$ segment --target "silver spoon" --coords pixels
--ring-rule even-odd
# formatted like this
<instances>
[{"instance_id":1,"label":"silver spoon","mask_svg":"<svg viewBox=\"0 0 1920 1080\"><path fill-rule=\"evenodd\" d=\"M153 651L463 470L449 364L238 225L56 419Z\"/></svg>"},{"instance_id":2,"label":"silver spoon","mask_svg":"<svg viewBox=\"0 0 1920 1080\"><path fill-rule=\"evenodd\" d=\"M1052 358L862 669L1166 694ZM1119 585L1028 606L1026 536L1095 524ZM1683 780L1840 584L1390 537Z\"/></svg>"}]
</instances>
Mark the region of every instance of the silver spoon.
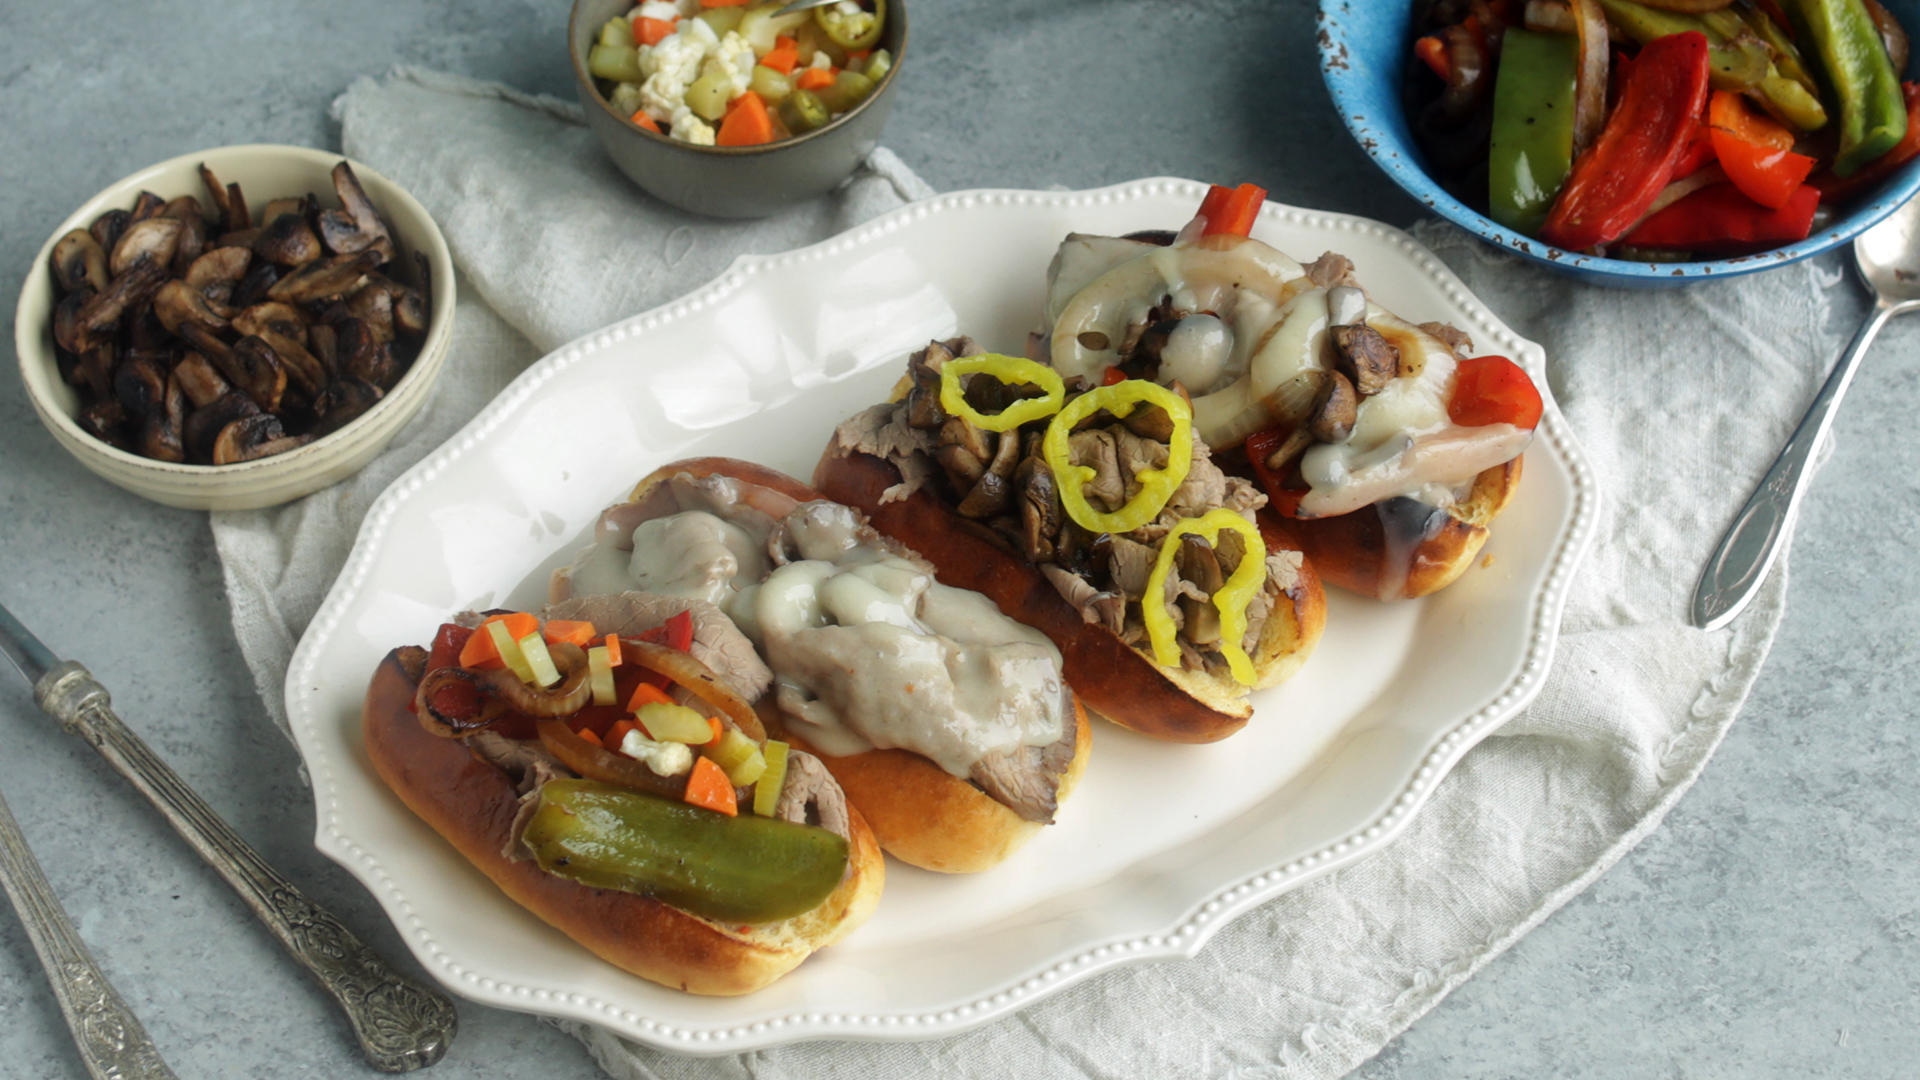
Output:
<instances>
[{"instance_id":1,"label":"silver spoon","mask_svg":"<svg viewBox=\"0 0 1920 1080\"><path fill-rule=\"evenodd\" d=\"M839 2L839 0L793 0L776 12L776 17L789 15Z\"/></svg>"},{"instance_id":2,"label":"silver spoon","mask_svg":"<svg viewBox=\"0 0 1920 1080\"><path fill-rule=\"evenodd\" d=\"M1853 245L1857 270L1874 295L1874 310L1852 340L1783 449L1710 558L1693 596L1691 622L1700 629L1715 630L1729 623L1743 610L1781 552L1781 537L1797 509L1807 485L1809 460L1830 428L1843 395L1875 337L1892 317L1920 308L1920 199L1912 199L1856 239Z\"/></svg>"}]
</instances>

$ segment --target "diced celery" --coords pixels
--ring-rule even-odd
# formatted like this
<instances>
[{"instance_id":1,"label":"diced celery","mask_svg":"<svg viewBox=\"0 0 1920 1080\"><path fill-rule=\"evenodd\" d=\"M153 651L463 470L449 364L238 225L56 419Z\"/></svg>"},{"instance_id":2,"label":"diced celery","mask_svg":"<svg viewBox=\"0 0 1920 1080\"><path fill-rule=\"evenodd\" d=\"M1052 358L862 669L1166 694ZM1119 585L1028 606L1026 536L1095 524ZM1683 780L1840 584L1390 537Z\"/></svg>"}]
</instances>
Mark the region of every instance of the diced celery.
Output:
<instances>
[{"instance_id":1,"label":"diced celery","mask_svg":"<svg viewBox=\"0 0 1920 1080\"><path fill-rule=\"evenodd\" d=\"M589 53L589 68L592 74L599 78L615 81L642 82L646 77L639 67L637 50L630 44L624 45L596 44Z\"/></svg>"},{"instance_id":2,"label":"diced celery","mask_svg":"<svg viewBox=\"0 0 1920 1080\"><path fill-rule=\"evenodd\" d=\"M878 49L872 53L868 59L864 73L868 78L877 83L884 79L891 69L893 62L890 52L885 49Z\"/></svg>"},{"instance_id":3,"label":"diced celery","mask_svg":"<svg viewBox=\"0 0 1920 1080\"><path fill-rule=\"evenodd\" d=\"M787 769L788 744L778 740L769 740L763 749L766 766L755 786L753 810L756 815L772 817L775 812Z\"/></svg>"},{"instance_id":4,"label":"diced celery","mask_svg":"<svg viewBox=\"0 0 1920 1080\"><path fill-rule=\"evenodd\" d=\"M713 59L708 59L700 75L688 88L685 95L686 103L696 115L707 121L717 121L725 116L727 104L733 95L732 80Z\"/></svg>"},{"instance_id":5,"label":"diced celery","mask_svg":"<svg viewBox=\"0 0 1920 1080\"><path fill-rule=\"evenodd\" d=\"M745 11L739 6L727 6L703 9L696 17L708 23L718 37L724 37L727 32L737 29L743 21Z\"/></svg>"},{"instance_id":6,"label":"diced celery","mask_svg":"<svg viewBox=\"0 0 1920 1080\"><path fill-rule=\"evenodd\" d=\"M681 705L653 703L642 706L635 717L654 741L693 744L704 744L712 740L712 729L707 719L695 710Z\"/></svg>"},{"instance_id":7,"label":"diced celery","mask_svg":"<svg viewBox=\"0 0 1920 1080\"><path fill-rule=\"evenodd\" d=\"M513 639L504 622L499 620L485 624L489 633L493 640L496 650L506 667L524 682L531 684L534 680L533 672L519 644Z\"/></svg>"},{"instance_id":8,"label":"diced celery","mask_svg":"<svg viewBox=\"0 0 1920 1080\"><path fill-rule=\"evenodd\" d=\"M615 17L604 23L597 43L610 46L633 46L632 24L623 18Z\"/></svg>"},{"instance_id":9,"label":"diced celery","mask_svg":"<svg viewBox=\"0 0 1920 1080\"><path fill-rule=\"evenodd\" d=\"M725 770L731 783L736 787L744 787L755 783L765 771L766 763L764 755L756 747L751 756L737 766Z\"/></svg>"},{"instance_id":10,"label":"diced celery","mask_svg":"<svg viewBox=\"0 0 1920 1080\"><path fill-rule=\"evenodd\" d=\"M738 788L753 784L765 770L765 758L755 741L738 731L729 729L724 733L718 746L709 752L709 756L726 772L731 783Z\"/></svg>"},{"instance_id":11,"label":"diced celery","mask_svg":"<svg viewBox=\"0 0 1920 1080\"><path fill-rule=\"evenodd\" d=\"M763 55L776 47L776 38L788 34L811 19L810 12L802 11L784 17L776 14L784 4L781 0L774 1L753 8L745 13L736 29L747 40L757 55Z\"/></svg>"},{"instance_id":12,"label":"diced celery","mask_svg":"<svg viewBox=\"0 0 1920 1080\"><path fill-rule=\"evenodd\" d=\"M847 69L839 73L832 84L816 92L821 102L834 116L847 111L860 103L873 90L874 82L866 76Z\"/></svg>"},{"instance_id":13,"label":"diced celery","mask_svg":"<svg viewBox=\"0 0 1920 1080\"><path fill-rule=\"evenodd\" d=\"M540 633L535 632L520 639L518 643L532 678L528 680L531 684L544 688L555 685L561 680L547 645Z\"/></svg>"},{"instance_id":14,"label":"diced celery","mask_svg":"<svg viewBox=\"0 0 1920 1080\"><path fill-rule=\"evenodd\" d=\"M772 68L762 65L756 65L753 70L749 89L758 95L769 105L773 105L786 98L791 93L791 83L787 76Z\"/></svg>"},{"instance_id":15,"label":"diced celery","mask_svg":"<svg viewBox=\"0 0 1920 1080\"><path fill-rule=\"evenodd\" d=\"M590 685L594 705L616 705L616 686L607 648L603 646L594 646L587 651L590 674Z\"/></svg>"}]
</instances>

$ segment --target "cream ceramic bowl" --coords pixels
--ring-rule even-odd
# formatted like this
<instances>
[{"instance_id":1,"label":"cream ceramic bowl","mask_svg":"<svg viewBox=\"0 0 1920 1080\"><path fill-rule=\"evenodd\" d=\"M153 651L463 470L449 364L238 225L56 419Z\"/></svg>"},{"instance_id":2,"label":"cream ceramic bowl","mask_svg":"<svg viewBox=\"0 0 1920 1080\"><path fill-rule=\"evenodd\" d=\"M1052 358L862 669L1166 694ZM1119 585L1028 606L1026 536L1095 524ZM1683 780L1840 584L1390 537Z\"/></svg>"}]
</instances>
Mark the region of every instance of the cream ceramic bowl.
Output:
<instances>
[{"instance_id":1,"label":"cream ceramic bowl","mask_svg":"<svg viewBox=\"0 0 1920 1080\"><path fill-rule=\"evenodd\" d=\"M350 162L365 192L384 217L401 248L401 258L392 268L395 277L414 284L413 253L425 254L432 277L431 322L419 354L394 389L365 414L338 431L289 452L249 462L222 466L166 463L119 450L87 434L74 420L82 407L78 392L59 377L51 331L55 294L49 258L58 239L74 228L85 228L108 209L129 209L143 189L167 199L190 194L208 202L197 168L204 162L223 183L238 183L251 206L263 206L272 199L314 192L331 206L331 171L343 156L309 148L275 145L244 145L187 154L138 171L92 197L53 230L26 276L15 316L15 341L21 376L39 418L52 435L88 469L124 489L166 505L190 509L233 510L275 506L333 484L364 467L424 405L448 350L455 301L453 268L444 236L422 206L397 184L359 162Z\"/></svg>"}]
</instances>

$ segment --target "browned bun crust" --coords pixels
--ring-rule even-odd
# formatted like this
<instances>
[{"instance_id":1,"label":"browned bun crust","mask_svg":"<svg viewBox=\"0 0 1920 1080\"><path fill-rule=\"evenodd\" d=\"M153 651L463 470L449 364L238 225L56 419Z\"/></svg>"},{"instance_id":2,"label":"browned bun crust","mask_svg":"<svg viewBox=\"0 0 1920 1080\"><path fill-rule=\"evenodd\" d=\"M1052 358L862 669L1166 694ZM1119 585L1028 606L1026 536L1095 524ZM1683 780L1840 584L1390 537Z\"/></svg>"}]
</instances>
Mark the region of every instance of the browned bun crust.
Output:
<instances>
[{"instance_id":1,"label":"browned bun crust","mask_svg":"<svg viewBox=\"0 0 1920 1080\"><path fill-rule=\"evenodd\" d=\"M968 873L989 869L1015 852L1044 826L1024 819L967 780L953 776L922 755L899 749L879 749L845 757L828 756L789 733L776 708L764 699L759 710L766 725L781 738L819 758L842 787L850 803L859 807L886 852L912 865L943 872ZM664 485L671 476L685 474L696 479L720 475L763 486L803 502L829 497L795 479L761 465L724 457L704 457L668 463L635 486L629 501L640 505L659 499L657 511L664 514L678 509ZM1061 781L1057 799L1063 803L1084 772L1091 748L1090 724L1077 696L1074 705L1077 728L1075 755Z\"/></svg>"},{"instance_id":2,"label":"browned bun crust","mask_svg":"<svg viewBox=\"0 0 1920 1080\"><path fill-rule=\"evenodd\" d=\"M1467 500L1447 510L1432 533L1414 545L1407 554L1403 581L1388 554L1389 542L1381 516L1373 506L1335 517L1288 521L1289 528L1325 580L1353 592L1383 600L1414 598L1428 595L1454 582L1470 567L1489 536L1489 524L1509 503L1521 477L1523 456L1480 473Z\"/></svg>"},{"instance_id":3,"label":"browned bun crust","mask_svg":"<svg viewBox=\"0 0 1920 1080\"><path fill-rule=\"evenodd\" d=\"M534 861L511 861L504 856L519 798L507 774L476 757L461 741L429 734L407 708L416 688L395 650L382 661L369 686L363 712L364 745L377 772L403 802L514 900L609 963L650 981L700 995L740 995L762 988L802 962L811 952L841 939L873 913L884 882L884 864L875 836L857 811L851 812L850 875L817 909L783 922L751 927L714 923L643 895L589 887L542 871Z\"/></svg>"},{"instance_id":4,"label":"browned bun crust","mask_svg":"<svg viewBox=\"0 0 1920 1080\"><path fill-rule=\"evenodd\" d=\"M1036 566L1001 547L925 488L902 500L881 503L882 492L901 481L899 471L888 461L855 451L838 456L830 447L815 469L814 485L825 497L863 510L877 529L919 552L936 566L940 582L986 594L1005 614L1046 634L1062 652L1065 677L1090 709L1125 727L1167 741L1201 743L1217 741L1238 731L1253 714L1242 687L1225 678L1161 667L1102 626L1086 623ZM1271 686L1291 675L1308 656L1324 628L1325 600L1319 578L1309 558L1284 603L1277 603L1253 657L1261 686ZM1277 521L1262 520L1262 530L1270 549L1296 548Z\"/></svg>"},{"instance_id":5,"label":"browned bun crust","mask_svg":"<svg viewBox=\"0 0 1920 1080\"><path fill-rule=\"evenodd\" d=\"M908 864L943 873L975 873L1000 864L1046 827L1024 819L965 779L955 777L922 755L898 749L876 749L844 757L827 756L784 730L776 716L768 725L783 730L782 738L820 758L854 804L862 807L884 851ZM1076 727L1075 755L1060 783L1057 798L1062 805L1084 775L1091 748L1091 727L1084 709L1076 698L1074 712Z\"/></svg>"}]
</instances>

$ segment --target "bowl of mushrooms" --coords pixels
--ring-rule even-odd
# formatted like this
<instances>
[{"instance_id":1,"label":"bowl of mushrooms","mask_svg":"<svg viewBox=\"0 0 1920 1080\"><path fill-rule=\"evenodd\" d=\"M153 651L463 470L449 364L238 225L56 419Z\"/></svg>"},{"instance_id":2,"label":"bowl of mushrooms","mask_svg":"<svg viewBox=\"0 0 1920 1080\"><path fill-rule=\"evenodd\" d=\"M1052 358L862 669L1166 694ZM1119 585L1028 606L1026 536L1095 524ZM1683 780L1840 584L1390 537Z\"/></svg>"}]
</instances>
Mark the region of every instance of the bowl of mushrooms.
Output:
<instances>
[{"instance_id":1,"label":"bowl of mushrooms","mask_svg":"<svg viewBox=\"0 0 1920 1080\"><path fill-rule=\"evenodd\" d=\"M87 201L55 229L25 278L14 329L22 377L41 422L85 467L114 484L163 504L194 509L245 509L277 505L337 482L369 462L424 405L450 342L454 296L452 263L442 233L418 202L392 181L336 154L292 146L250 145L185 155L131 174Z\"/></svg>"}]
</instances>

